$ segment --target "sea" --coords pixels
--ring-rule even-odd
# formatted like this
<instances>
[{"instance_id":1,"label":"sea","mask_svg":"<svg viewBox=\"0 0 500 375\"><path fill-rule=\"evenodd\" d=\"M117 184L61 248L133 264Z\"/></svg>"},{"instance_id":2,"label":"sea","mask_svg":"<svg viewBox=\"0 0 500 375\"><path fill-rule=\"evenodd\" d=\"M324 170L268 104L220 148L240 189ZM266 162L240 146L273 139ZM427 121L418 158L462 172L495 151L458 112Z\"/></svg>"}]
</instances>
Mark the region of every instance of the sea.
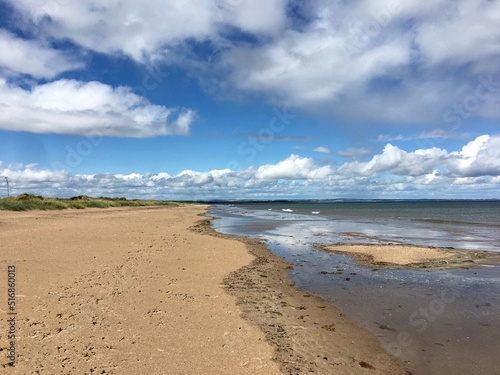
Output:
<instances>
[{"instance_id":1,"label":"sea","mask_svg":"<svg viewBox=\"0 0 500 375\"><path fill-rule=\"evenodd\" d=\"M212 205L208 215L217 218L212 221L213 228L222 233L245 236L262 240L273 253L294 265L288 276L299 289L314 293L343 311L359 325L375 334L384 348L393 356L404 362L413 374L492 374L500 368L500 263L500 200L331 200L327 201L272 201L219 203ZM380 269L358 265L351 256L317 250L314 245L323 244L406 244L461 249L473 252L486 251L499 255L498 262L452 270L430 270Z\"/></svg>"}]
</instances>

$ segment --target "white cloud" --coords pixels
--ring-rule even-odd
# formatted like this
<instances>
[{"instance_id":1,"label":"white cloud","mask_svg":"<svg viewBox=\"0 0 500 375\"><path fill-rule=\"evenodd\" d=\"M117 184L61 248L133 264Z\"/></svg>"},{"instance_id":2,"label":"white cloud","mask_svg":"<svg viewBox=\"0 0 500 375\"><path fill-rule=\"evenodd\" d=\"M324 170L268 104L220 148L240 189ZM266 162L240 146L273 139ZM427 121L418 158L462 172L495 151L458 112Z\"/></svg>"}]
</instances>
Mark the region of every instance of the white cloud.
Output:
<instances>
[{"instance_id":1,"label":"white cloud","mask_svg":"<svg viewBox=\"0 0 500 375\"><path fill-rule=\"evenodd\" d=\"M313 150L315 152L328 154L332 154L332 151L329 149L325 147L321 146L317 147Z\"/></svg>"},{"instance_id":2,"label":"white cloud","mask_svg":"<svg viewBox=\"0 0 500 375\"><path fill-rule=\"evenodd\" d=\"M496 1L474 0L456 2L442 8L441 12L436 13L433 19L422 24L417 33L416 41L423 55L429 64L438 64L444 62L457 65L465 63L474 62L483 58L490 58L500 53L500 45L498 41L500 37L500 29L497 24L500 16L500 3Z\"/></svg>"},{"instance_id":3,"label":"white cloud","mask_svg":"<svg viewBox=\"0 0 500 375\"><path fill-rule=\"evenodd\" d=\"M399 135L383 134L379 135L377 139L379 142L402 141L414 140L435 139L446 139L465 140L470 138L470 135L465 133L458 133L451 131L446 131L440 128L408 135L397 134Z\"/></svg>"},{"instance_id":4,"label":"white cloud","mask_svg":"<svg viewBox=\"0 0 500 375\"><path fill-rule=\"evenodd\" d=\"M491 136L487 135L483 135L465 145L460 152L455 152L451 153L452 158L448 165L450 172L455 175L467 177L490 176L500 176L500 135Z\"/></svg>"},{"instance_id":5,"label":"white cloud","mask_svg":"<svg viewBox=\"0 0 500 375\"><path fill-rule=\"evenodd\" d=\"M224 8L229 9L227 16L226 14L225 20L246 31L251 33L264 34L274 34L282 30L286 22L286 0L270 0L258 2L258 4L253 0L230 0L225 2L231 5Z\"/></svg>"},{"instance_id":6,"label":"white cloud","mask_svg":"<svg viewBox=\"0 0 500 375\"><path fill-rule=\"evenodd\" d=\"M375 176L382 172L389 173L395 175L418 177L423 176L428 179L432 177L435 178L439 169L443 175L449 175L457 177L500 176L500 135L491 136L483 135L464 145L460 152L450 152L436 147L424 149L418 149L412 152L408 152L390 144L386 145L382 153L374 156L370 161L345 163L338 169L338 173L349 174L354 173L364 176Z\"/></svg>"},{"instance_id":7,"label":"white cloud","mask_svg":"<svg viewBox=\"0 0 500 375\"><path fill-rule=\"evenodd\" d=\"M370 78L391 73L409 61L410 55L407 45L410 41L405 39L391 41L377 49L370 50L354 59L345 51L348 46L344 35L335 31L333 25L324 26L324 20L320 19L311 24L307 30L302 32L290 31L285 33L275 42L254 49L234 48L224 58L223 63L235 67L233 79L237 86L244 89L263 91L276 96L286 103L301 107L313 104L336 101L339 95L345 92L352 85L356 86L366 83Z\"/></svg>"},{"instance_id":8,"label":"white cloud","mask_svg":"<svg viewBox=\"0 0 500 375\"><path fill-rule=\"evenodd\" d=\"M391 144L387 144L384 149L382 154L376 155L368 162L363 163L359 162L346 163L339 168L339 172L346 174L351 173L356 173L366 176L373 176L381 172L387 172L396 175L415 176L419 176L431 173L439 166L443 165L443 161L447 158L448 154L446 151L438 148L424 149L420 149L413 152L407 152Z\"/></svg>"},{"instance_id":9,"label":"white cloud","mask_svg":"<svg viewBox=\"0 0 500 375\"><path fill-rule=\"evenodd\" d=\"M71 70L75 70L84 67L83 63L76 60L75 58L64 55L64 53L43 45L38 41L21 39L4 30L0 29L0 67L5 69L12 74L27 74L37 78L52 78L63 72Z\"/></svg>"},{"instance_id":10,"label":"white cloud","mask_svg":"<svg viewBox=\"0 0 500 375\"><path fill-rule=\"evenodd\" d=\"M256 178L261 179L272 179L276 180L279 179L298 180L303 179L318 179L325 178L333 172L329 166L318 166L312 158L302 158L297 155L291 155L290 157L274 165L269 164L259 167L255 175Z\"/></svg>"},{"instance_id":11,"label":"white cloud","mask_svg":"<svg viewBox=\"0 0 500 375\"><path fill-rule=\"evenodd\" d=\"M251 0L198 0L188 5L184 0L151 0L144 2L129 0L104 2L93 0L83 2L57 1L42 4L35 0L16 0L10 2L23 16L35 24L38 33L58 39L70 39L75 43L90 49L109 54L123 53L140 62L148 62L163 58L176 46L181 45L188 40L203 41L219 39L219 33L225 31L228 26L235 27L251 33L277 33L286 23L286 0L269 0L257 3Z\"/></svg>"},{"instance_id":12,"label":"white cloud","mask_svg":"<svg viewBox=\"0 0 500 375\"><path fill-rule=\"evenodd\" d=\"M381 154L376 155L367 163L347 162L336 169L326 165L321 166L315 160L293 155L277 163L239 171L227 169L204 171L185 170L174 176L166 172L157 173L103 174L88 175L73 174L65 170L47 170L32 164L25 165L19 164L9 165L0 161L0 176L8 176L12 194L16 195L25 192L41 195L60 196L70 196L84 194L96 196L107 195L134 198L155 198L179 200L190 199L259 199L302 198L333 198L337 197L362 198L497 198L500 191L500 135L484 135L467 144L459 151L448 151L434 148L417 150L409 152L388 144ZM0 196L3 190L0 180Z\"/></svg>"},{"instance_id":13,"label":"white cloud","mask_svg":"<svg viewBox=\"0 0 500 375\"><path fill-rule=\"evenodd\" d=\"M83 82L72 80L60 80L40 85L36 85L29 90L14 86L0 79L0 129L41 133L47 133L128 137L150 137L162 135L177 134L185 135L189 133L190 127L195 117L194 111L187 109L168 108L158 105L153 105L144 98L132 93L130 89L125 87L113 87L97 82Z\"/></svg>"},{"instance_id":14,"label":"white cloud","mask_svg":"<svg viewBox=\"0 0 500 375\"><path fill-rule=\"evenodd\" d=\"M97 51L109 54L124 53L139 61L144 61L152 58L163 50L168 43L174 44L189 38L204 40L206 36L212 33L215 26L215 16L217 12L217 4L211 1L205 0L198 1L190 6L181 0L140 2L134 1L111 1L105 2L93 0L84 2L62 1L55 1L43 3L33 0L17 0L10 2L22 15L35 25L38 33L58 39L69 39L82 46Z\"/></svg>"}]
</instances>

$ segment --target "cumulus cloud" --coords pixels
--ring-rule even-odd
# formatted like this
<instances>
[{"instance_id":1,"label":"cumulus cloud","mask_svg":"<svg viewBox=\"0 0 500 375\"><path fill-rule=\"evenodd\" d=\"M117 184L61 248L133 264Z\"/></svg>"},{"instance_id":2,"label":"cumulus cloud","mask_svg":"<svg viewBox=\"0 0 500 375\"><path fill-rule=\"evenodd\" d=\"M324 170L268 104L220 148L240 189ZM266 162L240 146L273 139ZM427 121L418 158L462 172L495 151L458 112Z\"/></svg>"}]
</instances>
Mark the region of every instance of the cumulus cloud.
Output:
<instances>
[{"instance_id":1,"label":"cumulus cloud","mask_svg":"<svg viewBox=\"0 0 500 375\"><path fill-rule=\"evenodd\" d=\"M110 2L91 1L81 2L73 2L69 1L41 3L33 0L10 1L9 3L28 21L34 24L40 34L59 39L67 38L80 45L93 50L109 54L124 53L139 61L143 61L159 53L166 44L178 42L188 38L204 39L206 35L211 33L214 26L214 14L217 8L213 2L207 1L197 1L196 5L187 7L183 1L151 1L140 3L132 1Z\"/></svg>"},{"instance_id":2,"label":"cumulus cloud","mask_svg":"<svg viewBox=\"0 0 500 375\"><path fill-rule=\"evenodd\" d=\"M418 177L425 176L426 179L435 179L438 174L447 175L462 178L484 176L500 176L500 135L483 135L464 145L461 151L450 152L436 147L425 149L418 149L412 152L408 152L390 144L386 145L382 153L374 156L369 162L356 162L346 163L337 169L339 173L348 174L354 173L365 176L375 176L382 172L389 173L394 175Z\"/></svg>"},{"instance_id":3,"label":"cumulus cloud","mask_svg":"<svg viewBox=\"0 0 500 375\"><path fill-rule=\"evenodd\" d=\"M2 176L6 176L11 180L26 187L28 187L39 183L60 184L67 181L70 173L66 171L57 171L41 169L37 169L37 164L29 164L25 166L21 164L20 165L6 166L4 165L3 171L1 172Z\"/></svg>"},{"instance_id":4,"label":"cumulus cloud","mask_svg":"<svg viewBox=\"0 0 500 375\"><path fill-rule=\"evenodd\" d=\"M275 34L283 29L286 23L286 0L271 0L263 2L259 2L256 7L255 0L238 0L234 1L229 0L224 2L230 6L224 6L226 13L224 19L228 23L240 28L245 31L258 34Z\"/></svg>"},{"instance_id":5,"label":"cumulus cloud","mask_svg":"<svg viewBox=\"0 0 500 375\"><path fill-rule=\"evenodd\" d=\"M396 175L418 176L430 173L438 166L443 164L443 160L449 155L446 151L438 148L424 149L417 150L413 152L407 152L388 143L383 150L382 154L376 155L368 162L357 162L347 163L338 169L343 173L357 173L368 176L383 172L389 172Z\"/></svg>"},{"instance_id":6,"label":"cumulus cloud","mask_svg":"<svg viewBox=\"0 0 500 375\"><path fill-rule=\"evenodd\" d=\"M465 145L460 152L455 152L451 153L452 158L448 165L450 172L455 175L466 177L491 176L500 176L500 135L491 136L487 135L483 135Z\"/></svg>"},{"instance_id":7,"label":"cumulus cloud","mask_svg":"<svg viewBox=\"0 0 500 375\"><path fill-rule=\"evenodd\" d=\"M405 198L428 197L451 198L455 197L486 198L496 198L500 192L500 135L483 135L464 145L460 151L449 151L435 148L406 151L389 144L368 162L347 162L335 169L331 166L318 164L314 159L293 155L277 163L248 168L242 171L223 169L204 171L185 170L175 175L164 172L157 173L103 174L74 174L64 170L48 170L33 164L24 165L20 164L10 165L0 162L0 176L8 176L13 194L25 192L54 196L68 196L84 194L98 196L103 195L182 200L315 198L345 197L350 198ZM0 195L3 190L0 182Z\"/></svg>"},{"instance_id":8,"label":"cumulus cloud","mask_svg":"<svg viewBox=\"0 0 500 375\"><path fill-rule=\"evenodd\" d=\"M189 133L190 127L195 118L194 110L170 108L158 105L153 105L144 98L132 93L128 87L114 87L98 82L85 82L63 79L44 84L34 86L30 89L26 89L10 84L0 78L0 128L5 130L26 131L37 133L50 133L84 135L94 135L128 137L150 137L162 135L177 134L185 135Z\"/></svg>"},{"instance_id":9,"label":"cumulus cloud","mask_svg":"<svg viewBox=\"0 0 500 375\"><path fill-rule=\"evenodd\" d=\"M4 30L0 29L0 68L6 69L10 74L27 74L37 78L52 78L63 72L81 68L85 65L73 57L70 57L59 51L44 45L40 41L22 39Z\"/></svg>"},{"instance_id":10,"label":"cumulus cloud","mask_svg":"<svg viewBox=\"0 0 500 375\"><path fill-rule=\"evenodd\" d=\"M362 85L374 77L388 74L409 61L410 56L406 41L400 40L391 41L378 49L370 51L354 59L346 52L347 42L344 35L338 33L333 25L336 20L322 18L312 23L304 32L289 30L273 43L250 49L243 47L233 49L223 58L223 63L232 65L234 69L233 80L238 87L247 90L267 92L271 96L275 96L285 103L300 107L307 107L339 101L341 95L352 88Z\"/></svg>"},{"instance_id":11,"label":"cumulus cloud","mask_svg":"<svg viewBox=\"0 0 500 375\"><path fill-rule=\"evenodd\" d=\"M292 154L290 157L276 164L269 164L259 167L256 172L255 177L259 179L275 179L273 180L282 179L295 180L308 179L320 179L326 177L332 173L332 169L328 166L319 166L312 158L303 158L297 155Z\"/></svg>"},{"instance_id":12,"label":"cumulus cloud","mask_svg":"<svg viewBox=\"0 0 500 375\"><path fill-rule=\"evenodd\" d=\"M155 0L144 2L129 0L117 2L104 2L95 0L79 2L72 1L41 3L35 0L8 1L25 18L35 25L37 32L50 37L60 39L68 38L77 44L93 50L109 54L125 54L140 62L149 62L164 58L176 46L184 44L188 40L201 42L219 39L219 33L225 33L228 27L238 28L246 32L260 34L277 33L286 23L286 0L270 0L256 4L251 0L226 1L199 0L188 6L181 0Z\"/></svg>"},{"instance_id":13,"label":"cumulus cloud","mask_svg":"<svg viewBox=\"0 0 500 375\"><path fill-rule=\"evenodd\" d=\"M500 13L500 5L497 1L470 0L458 2L452 5L440 2L441 11L436 13L435 18L432 22L425 22L417 31L416 41L423 56L428 64L438 64L444 62L459 65L466 63L474 63L483 58L491 58L500 53L500 45L498 41L500 34L498 26L498 17Z\"/></svg>"}]
</instances>

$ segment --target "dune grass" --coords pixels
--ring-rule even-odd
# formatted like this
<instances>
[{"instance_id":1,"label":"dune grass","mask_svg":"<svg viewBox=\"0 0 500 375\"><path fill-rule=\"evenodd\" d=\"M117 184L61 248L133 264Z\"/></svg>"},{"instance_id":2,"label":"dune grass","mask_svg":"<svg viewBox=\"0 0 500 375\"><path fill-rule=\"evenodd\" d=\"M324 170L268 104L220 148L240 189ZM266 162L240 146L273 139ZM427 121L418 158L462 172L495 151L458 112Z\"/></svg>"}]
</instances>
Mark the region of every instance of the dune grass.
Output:
<instances>
[{"instance_id":1,"label":"dune grass","mask_svg":"<svg viewBox=\"0 0 500 375\"><path fill-rule=\"evenodd\" d=\"M148 206L178 205L178 203L158 200L142 200L136 199L128 200L124 198L112 198L104 197L94 198L83 195L70 198L48 198L25 193L15 197L9 197L0 199L0 210L22 211L33 210L51 210L74 209L97 208Z\"/></svg>"}]
</instances>

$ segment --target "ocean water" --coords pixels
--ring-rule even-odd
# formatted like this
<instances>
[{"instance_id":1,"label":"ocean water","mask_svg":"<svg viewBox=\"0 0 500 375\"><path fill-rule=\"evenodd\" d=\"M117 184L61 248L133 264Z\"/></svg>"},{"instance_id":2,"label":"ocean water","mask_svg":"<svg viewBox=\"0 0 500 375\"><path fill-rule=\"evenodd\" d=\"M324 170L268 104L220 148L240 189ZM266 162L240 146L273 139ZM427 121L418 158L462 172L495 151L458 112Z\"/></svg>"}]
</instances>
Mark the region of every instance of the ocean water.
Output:
<instances>
[{"instance_id":1,"label":"ocean water","mask_svg":"<svg viewBox=\"0 0 500 375\"><path fill-rule=\"evenodd\" d=\"M359 237L357 242L397 242L435 246L452 247L475 250L500 251L500 200L494 201L368 201L310 202L258 203L244 204L230 207L246 210L245 214L267 221L292 221L307 222L308 226L313 226L332 242L347 242L345 232L354 232L366 238Z\"/></svg>"},{"instance_id":2,"label":"ocean water","mask_svg":"<svg viewBox=\"0 0 500 375\"><path fill-rule=\"evenodd\" d=\"M405 361L414 374L490 374L500 367L500 287L500 263L453 271L433 270L377 270L357 265L351 257L315 250L314 244L351 243L399 243L458 248L472 251L485 250L500 254L500 201L358 201L306 202L262 202L212 206L210 215L218 217L212 224L220 232L262 239L271 251L292 263L294 267L289 276L298 288L315 293L328 302L332 303L354 319L359 325L372 331L391 354Z\"/></svg>"}]
</instances>

